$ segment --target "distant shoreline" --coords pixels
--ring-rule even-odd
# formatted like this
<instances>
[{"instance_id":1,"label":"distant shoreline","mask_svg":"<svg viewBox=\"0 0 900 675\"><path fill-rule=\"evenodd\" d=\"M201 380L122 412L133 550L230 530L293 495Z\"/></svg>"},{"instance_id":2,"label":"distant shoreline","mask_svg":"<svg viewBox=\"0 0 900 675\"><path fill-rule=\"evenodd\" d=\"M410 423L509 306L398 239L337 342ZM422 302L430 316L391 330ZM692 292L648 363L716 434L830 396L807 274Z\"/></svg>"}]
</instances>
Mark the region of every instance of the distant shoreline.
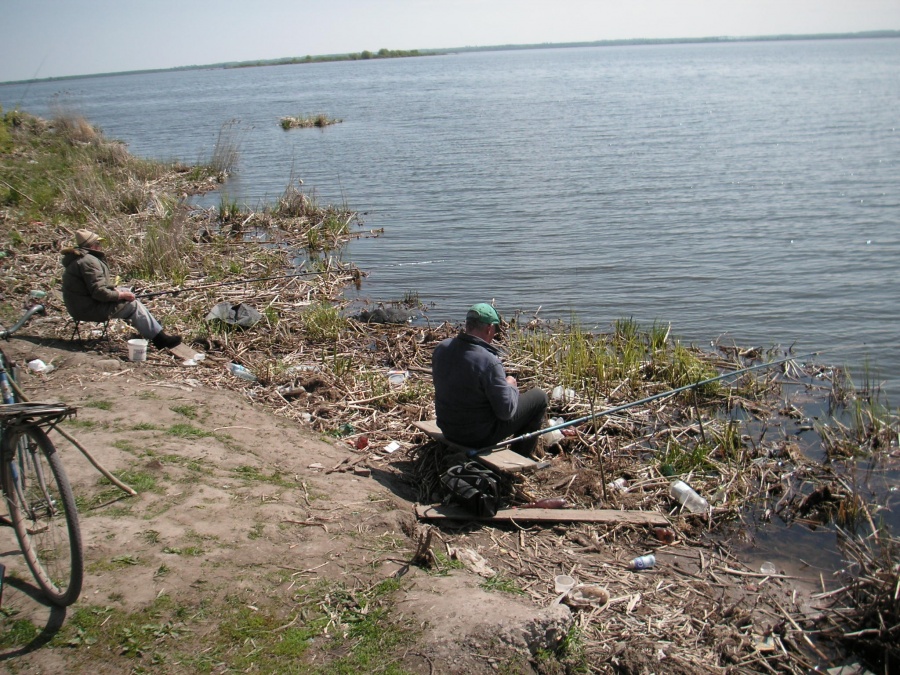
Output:
<instances>
[{"instance_id":1,"label":"distant shoreline","mask_svg":"<svg viewBox=\"0 0 900 675\"><path fill-rule=\"evenodd\" d=\"M882 30L851 33L799 34L740 37L662 38L640 38L561 43L518 44L440 49L392 50L382 49L377 52L363 52L273 59L184 66L169 68L148 69L28 79L0 82L0 85L58 81L90 78L180 71L243 68L355 60L373 60L389 58L409 58L472 52L503 51L542 49L682 44L695 44L749 42L830 40L900 38L900 30Z\"/></svg>"}]
</instances>

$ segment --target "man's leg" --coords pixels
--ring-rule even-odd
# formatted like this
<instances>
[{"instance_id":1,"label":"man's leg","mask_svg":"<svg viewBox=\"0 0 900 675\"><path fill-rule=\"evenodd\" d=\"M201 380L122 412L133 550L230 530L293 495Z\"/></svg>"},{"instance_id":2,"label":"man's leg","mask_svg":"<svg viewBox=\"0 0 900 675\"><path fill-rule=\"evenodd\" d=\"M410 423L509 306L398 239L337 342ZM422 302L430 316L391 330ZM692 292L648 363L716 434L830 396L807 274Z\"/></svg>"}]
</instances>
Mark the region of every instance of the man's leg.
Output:
<instances>
[{"instance_id":1,"label":"man's leg","mask_svg":"<svg viewBox=\"0 0 900 675\"><path fill-rule=\"evenodd\" d=\"M510 420L500 423L496 432L497 439L492 442L498 442L511 435L516 436L539 430L542 426L548 404L547 394L543 390L535 388L520 394L516 413ZM522 455L529 456L536 447L538 436L530 439L514 443L509 448Z\"/></svg>"},{"instance_id":2,"label":"man's leg","mask_svg":"<svg viewBox=\"0 0 900 675\"><path fill-rule=\"evenodd\" d=\"M139 300L135 300L128 303L118 312L112 315L112 317L124 320L137 330L145 339L152 340L163 330L159 323Z\"/></svg>"}]
</instances>

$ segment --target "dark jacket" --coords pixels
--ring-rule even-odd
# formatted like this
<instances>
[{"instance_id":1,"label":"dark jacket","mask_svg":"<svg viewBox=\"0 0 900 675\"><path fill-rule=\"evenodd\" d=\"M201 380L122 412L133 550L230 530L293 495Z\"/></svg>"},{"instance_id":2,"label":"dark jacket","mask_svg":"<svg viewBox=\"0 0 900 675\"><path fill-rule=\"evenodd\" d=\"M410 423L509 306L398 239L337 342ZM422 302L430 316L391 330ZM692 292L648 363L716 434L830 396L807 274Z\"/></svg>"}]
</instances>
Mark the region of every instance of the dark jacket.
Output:
<instances>
[{"instance_id":1,"label":"dark jacket","mask_svg":"<svg viewBox=\"0 0 900 675\"><path fill-rule=\"evenodd\" d=\"M65 306L71 317L77 321L105 321L125 306L127 302L119 300L119 295L108 267L105 262L104 252L78 248L67 248L62 251L61 261L64 268L62 279L62 290Z\"/></svg>"},{"instance_id":2,"label":"dark jacket","mask_svg":"<svg viewBox=\"0 0 900 675\"><path fill-rule=\"evenodd\" d=\"M518 389L507 382L505 371L493 346L476 337L461 332L458 336L444 340L435 349L432 356L432 371L435 390L435 403L437 424L447 438L461 444L479 448L494 434L499 422L511 419L516 412L519 398Z\"/></svg>"}]
</instances>

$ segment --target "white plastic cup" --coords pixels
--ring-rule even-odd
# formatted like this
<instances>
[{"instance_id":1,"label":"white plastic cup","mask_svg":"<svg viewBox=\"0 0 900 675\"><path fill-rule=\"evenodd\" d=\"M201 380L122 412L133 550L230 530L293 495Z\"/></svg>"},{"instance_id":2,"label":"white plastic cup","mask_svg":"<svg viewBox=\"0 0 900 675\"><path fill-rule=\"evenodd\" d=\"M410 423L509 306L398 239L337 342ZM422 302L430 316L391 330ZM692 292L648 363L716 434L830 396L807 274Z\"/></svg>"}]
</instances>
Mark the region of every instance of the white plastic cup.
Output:
<instances>
[{"instance_id":1,"label":"white plastic cup","mask_svg":"<svg viewBox=\"0 0 900 675\"><path fill-rule=\"evenodd\" d=\"M148 341L144 339L131 339L127 341L129 360L133 362L142 362L146 360L147 353Z\"/></svg>"},{"instance_id":2,"label":"white plastic cup","mask_svg":"<svg viewBox=\"0 0 900 675\"><path fill-rule=\"evenodd\" d=\"M554 578L554 587L556 593L565 593L572 589L576 583L575 579L568 575L559 575Z\"/></svg>"}]
</instances>

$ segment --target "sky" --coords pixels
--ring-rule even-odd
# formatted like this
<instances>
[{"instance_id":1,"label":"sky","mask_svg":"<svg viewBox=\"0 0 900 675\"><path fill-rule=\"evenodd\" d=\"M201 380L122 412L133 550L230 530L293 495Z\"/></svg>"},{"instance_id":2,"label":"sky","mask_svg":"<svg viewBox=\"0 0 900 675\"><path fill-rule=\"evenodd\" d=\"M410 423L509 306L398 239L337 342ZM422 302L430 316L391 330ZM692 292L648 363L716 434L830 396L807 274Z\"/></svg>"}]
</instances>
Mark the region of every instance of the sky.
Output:
<instances>
[{"instance_id":1,"label":"sky","mask_svg":"<svg viewBox=\"0 0 900 675\"><path fill-rule=\"evenodd\" d=\"M15 0L0 0L0 82L229 62L395 49L449 49L454 47L573 42L619 39L834 33L900 29L900 0L316 0Z\"/></svg>"}]
</instances>

